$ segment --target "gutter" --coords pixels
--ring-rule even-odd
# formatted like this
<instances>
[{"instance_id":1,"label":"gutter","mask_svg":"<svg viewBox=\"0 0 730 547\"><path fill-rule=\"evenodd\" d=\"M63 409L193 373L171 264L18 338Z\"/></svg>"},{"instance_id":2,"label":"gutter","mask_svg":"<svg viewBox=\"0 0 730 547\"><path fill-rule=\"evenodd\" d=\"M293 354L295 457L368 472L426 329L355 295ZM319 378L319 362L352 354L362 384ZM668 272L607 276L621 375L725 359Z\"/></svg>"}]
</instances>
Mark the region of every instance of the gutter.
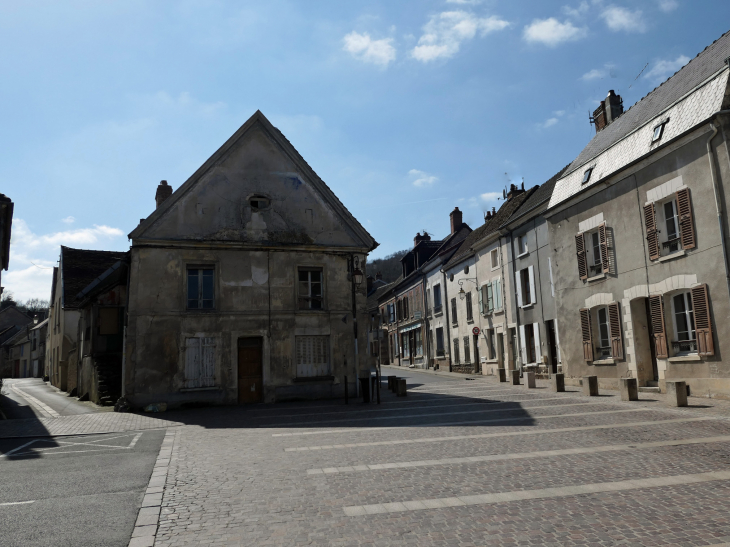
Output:
<instances>
[{"instance_id":1,"label":"gutter","mask_svg":"<svg viewBox=\"0 0 730 547\"><path fill-rule=\"evenodd\" d=\"M728 267L728 258L727 243L725 237L722 215L723 215L721 190L718 179L716 168L716 159L712 147L712 141L718 132L718 128L714 119L711 119L709 124L712 129L712 133L708 138L706 143L707 149L708 159L710 163L710 170L713 186L717 215L722 247L726 281L729 295L730 295L730 270ZM715 114L713 118L721 114L730 114L730 110L724 110Z\"/></svg>"}]
</instances>

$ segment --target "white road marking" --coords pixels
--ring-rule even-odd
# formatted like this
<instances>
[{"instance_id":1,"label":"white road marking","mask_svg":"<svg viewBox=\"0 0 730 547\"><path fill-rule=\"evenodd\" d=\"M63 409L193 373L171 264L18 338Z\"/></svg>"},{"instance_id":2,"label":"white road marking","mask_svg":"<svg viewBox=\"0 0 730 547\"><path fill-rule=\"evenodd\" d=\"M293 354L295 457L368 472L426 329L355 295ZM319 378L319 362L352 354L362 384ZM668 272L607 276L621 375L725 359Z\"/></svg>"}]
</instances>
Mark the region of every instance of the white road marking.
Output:
<instances>
[{"instance_id":1,"label":"white road marking","mask_svg":"<svg viewBox=\"0 0 730 547\"><path fill-rule=\"evenodd\" d=\"M730 442L730 435L722 436L685 439L616 445L611 445L528 452L497 454L490 455L404 462L357 465L342 467L335 467L312 469L307 469L307 474L313 475L392 469L397 469L481 462L521 459L582 454L589 454L616 451L697 444L724 442Z\"/></svg>"},{"instance_id":2,"label":"white road marking","mask_svg":"<svg viewBox=\"0 0 730 547\"><path fill-rule=\"evenodd\" d=\"M74 453L97 452L104 451L109 449L124 450L132 450L143 433L139 431L132 439L128 446L96 444L102 441L108 441L124 437L129 437L130 434L123 435L84 442L75 442L67 440L53 439L46 438L33 440L1 456L7 458L11 456L21 456L31 454L43 453L43 455L50 455ZM44 448L36 448L31 451L17 452L29 446L34 443L60 443L60 446L56 446ZM69 448L72 446L90 446L95 448L83 450L60 450L65 448Z\"/></svg>"},{"instance_id":3,"label":"white road marking","mask_svg":"<svg viewBox=\"0 0 730 547\"><path fill-rule=\"evenodd\" d=\"M711 420L711 416L691 418L624 423L549 429L536 429L499 433L491 433L412 439L408 439L354 443L343 444L284 448L285 452L307 451L312 450L342 449L373 446L379 446L445 442L457 440L513 436L547 434L591 430L650 426ZM327 433L351 433L363 431L364 430L350 430L330 431ZM403 429L395 427L391 428L367 428L372 431L381 431L385 429Z\"/></svg>"},{"instance_id":4,"label":"white road marking","mask_svg":"<svg viewBox=\"0 0 730 547\"><path fill-rule=\"evenodd\" d=\"M27 500L29 501L13 502L8 502L0 503L0 506L8 506L17 505L30 504L35 502L35 500Z\"/></svg>"},{"instance_id":5,"label":"white road marking","mask_svg":"<svg viewBox=\"0 0 730 547\"><path fill-rule=\"evenodd\" d=\"M405 501L400 502L342 507L346 516L362 516L376 514L391 513L450 507L495 504L526 500L567 497L572 496L608 492L614 492L639 489L673 486L681 486L706 482L730 480L730 471L717 471L704 473L681 475L588 484L531 490L525 490L477 495L460 496L456 497Z\"/></svg>"},{"instance_id":6,"label":"white road marking","mask_svg":"<svg viewBox=\"0 0 730 547\"><path fill-rule=\"evenodd\" d=\"M12 384L11 383L10 389L25 399L34 407L49 417L56 418L60 417L60 414L58 413L50 407L33 396L29 394Z\"/></svg>"}]
</instances>

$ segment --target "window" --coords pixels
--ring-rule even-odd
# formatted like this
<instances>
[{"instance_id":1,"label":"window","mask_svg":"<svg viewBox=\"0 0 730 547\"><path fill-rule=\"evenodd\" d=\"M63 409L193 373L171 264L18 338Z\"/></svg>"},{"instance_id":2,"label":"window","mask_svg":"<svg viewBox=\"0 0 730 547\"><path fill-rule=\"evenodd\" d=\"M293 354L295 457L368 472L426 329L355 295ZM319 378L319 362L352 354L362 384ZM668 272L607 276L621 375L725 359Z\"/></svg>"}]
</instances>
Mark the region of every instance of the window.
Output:
<instances>
[{"instance_id":1,"label":"window","mask_svg":"<svg viewBox=\"0 0 730 547\"><path fill-rule=\"evenodd\" d=\"M388 304L389 314L389 323L395 323L396 321L396 314L395 303L390 303L392 304Z\"/></svg>"},{"instance_id":2,"label":"window","mask_svg":"<svg viewBox=\"0 0 730 547\"><path fill-rule=\"evenodd\" d=\"M528 266L530 267L518 271L516 274L517 278L517 283L518 301L521 307L525 307L535 303L534 279L533 266Z\"/></svg>"},{"instance_id":3,"label":"window","mask_svg":"<svg viewBox=\"0 0 730 547\"><path fill-rule=\"evenodd\" d=\"M470 290L469 292L466 293L466 317L468 322L472 322L473 320L472 298L472 294Z\"/></svg>"},{"instance_id":4,"label":"window","mask_svg":"<svg viewBox=\"0 0 730 547\"><path fill-rule=\"evenodd\" d=\"M401 352L401 357L406 358L410 356L409 345L409 335L408 333L404 333L402 334L401 335L401 348L402 354Z\"/></svg>"},{"instance_id":5,"label":"window","mask_svg":"<svg viewBox=\"0 0 730 547\"><path fill-rule=\"evenodd\" d=\"M295 336L296 356L296 375L298 378L309 377L321 377L331 375L329 353L329 336Z\"/></svg>"},{"instance_id":6,"label":"window","mask_svg":"<svg viewBox=\"0 0 730 547\"><path fill-rule=\"evenodd\" d=\"M686 291L675 295L672 299L674 326L674 340L672 344L675 354L697 353L695 326L693 304L690 292Z\"/></svg>"},{"instance_id":7,"label":"window","mask_svg":"<svg viewBox=\"0 0 730 547\"><path fill-rule=\"evenodd\" d=\"M597 351L599 358L611 358L611 346L609 330L609 324L608 311L607 307L600 307L597 311L598 332L599 338L598 342L599 344Z\"/></svg>"},{"instance_id":8,"label":"window","mask_svg":"<svg viewBox=\"0 0 730 547\"><path fill-rule=\"evenodd\" d=\"M662 204L662 209L666 230L666 235L661 239L666 239L662 243L662 252L667 254L677 252L680 248L679 227L677 215L677 205L675 199L672 199Z\"/></svg>"},{"instance_id":9,"label":"window","mask_svg":"<svg viewBox=\"0 0 730 547\"><path fill-rule=\"evenodd\" d=\"M321 268L299 268L298 272L299 280L299 309L304 309L319 310L323 309L323 272Z\"/></svg>"},{"instance_id":10,"label":"window","mask_svg":"<svg viewBox=\"0 0 730 547\"><path fill-rule=\"evenodd\" d=\"M469 266L467 266L469 265L465 266L464 270L464 274L468 274L469 272Z\"/></svg>"},{"instance_id":11,"label":"window","mask_svg":"<svg viewBox=\"0 0 730 547\"><path fill-rule=\"evenodd\" d=\"M187 273L188 277L187 290L187 309L214 309L214 271L213 267L206 267L204 268L188 268Z\"/></svg>"},{"instance_id":12,"label":"window","mask_svg":"<svg viewBox=\"0 0 730 547\"><path fill-rule=\"evenodd\" d=\"M452 324L456 325L458 321L457 320L457 310L456 299L452 297L451 302L451 313L452 317L451 318Z\"/></svg>"},{"instance_id":13,"label":"window","mask_svg":"<svg viewBox=\"0 0 730 547\"><path fill-rule=\"evenodd\" d=\"M268 198L261 196L254 196L249 199L249 204L251 207L252 212L257 212L262 211L268 209L270 205L270 201Z\"/></svg>"},{"instance_id":14,"label":"window","mask_svg":"<svg viewBox=\"0 0 730 547\"><path fill-rule=\"evenodd\" d=\"M419 328L414 331L414 335L415 355L417 357L423 357L423 347L422 334L422 330Z\"/></svg>"},{"instance_id":15,"label":"window","mask_svg":"<svg viewBox=\"0 0 730 547\"><path fill-rule=\"evenodd\" d=\"M680 188L672 197L662 202L654 202L644 205L644 216L648 249L651 261L682 250L688 250L696 247L695 238L695 230L692 212L690 192L688 188Z\"/></svg>"},{"instance_id":16,"label":"window","mask_svg":"<svg viewBox=\"0 0 730 547\"><path fill-rule=\"evenodd\" d=\"M459 340L454 338L453 343L453 363L455 364L459 364L460 360L459 347Z\"/></svg>"},{"instance_id":17,"label":"window","mask_svg":"<svg viewBox=\"0 0 730 547\"><path fill-rule=\"evenodd\" d=\"M439 326L436 330L436 356L444 356L444 343L443 328Z\"/></svg>"},{"instance_id":18,"label":"window","mask_svg":"<svg viewBox=\"0 0 730 547\"><path fill-rule=\"evenodd\" d=\"M403 299L404 305L404 318L407 319L410 317L409 308L409 299L410 298L406 297Z\"/></svg>"},{"instance_id":19,"label":"window","mask_svg":"<svg viewBox=\"0 0 730 547\"><path fill-rule=\"evenodd\" d=\"M499 258L498 249L495 249L490 252L491 269L496 269L499 265Z\"/></svg>"},{"instance_id":20,"label":"window","mask_svg":"<svg viewBox=\"0 0 730 547\"><path fill-rule=\"evenodd\" d=\"M496 344L495 329L488 329L487 333L487 337L489 344L488 351L490 360L494 360L497 359L497 351Z\"/></svg>"},{"instance_id":21,"label":"window","mask_svg":"<svg viewBox=\"0 0 730 547\"><path fill-rule=\"evenodd\" d=\"M524 364L534 363L536 362L535 341L534 324L527 324L522 327L524 335L523 340Z\"/></svg>"},{"instance_id":22,"label":"window","mask_svg":"<svg viewBox=\"0 0 730 547\"><path fill-rule=\"evenodd\" d=\"M517 237L518 256L522 256L528 252L527 239L527 235L525 234Z\"/></svg>"},{"instance_id":23,"label":"window","mask_svg":"<svg viewBox=\"0 0 730 547\"><path fill-rule=\"evenodd\" d=\"M663 131L665 126L667 122L663 122L663 123L655 127L653 131L652 138L652 143L657 141L661 139L663 135Z\"/></svg>"},{"instance_id":24,"label":"window","mask_svg":"<svg viewBox=\"0 0 730 547\"><path fill-rule=\"evenodd\" d=\"M583 179L582 180L582 184L583 184L587 183L590 179L593 169L594 168L588 168L584 173Z\"/></svg>"},{"instance_id":25,"label":"window","mask_svg":"<svg viewBox=\"0 0 730 547\"><path fill-rule=\"evenodd\" d=\"M470 337L466 336L463 338L464 346L464 355L465 357L464 362L468 364L469 362L470 364L470 353L469 338Z\"/></svg>"},{"instance_id":26,"label":"window","mask_svg":"<svg viewBox=\"0 0 730 547\"><path fill-rule=\"evenodd\" d=\"M433 286L433 297L434 313L440 313L442 304L441 299L441 295L440 284L438 284Z\"/></svg>"},{"instance_id":27,"label":"window","mask_svg":"<svg viewBox=\"0 0 730 547\"><path fill-rule=\"evenodd\" d=\"M215 385L215 338L211 337L188 337L186 341L185 372L185 388L193 388L210 387Z\"/></svg>"}]
</instances>

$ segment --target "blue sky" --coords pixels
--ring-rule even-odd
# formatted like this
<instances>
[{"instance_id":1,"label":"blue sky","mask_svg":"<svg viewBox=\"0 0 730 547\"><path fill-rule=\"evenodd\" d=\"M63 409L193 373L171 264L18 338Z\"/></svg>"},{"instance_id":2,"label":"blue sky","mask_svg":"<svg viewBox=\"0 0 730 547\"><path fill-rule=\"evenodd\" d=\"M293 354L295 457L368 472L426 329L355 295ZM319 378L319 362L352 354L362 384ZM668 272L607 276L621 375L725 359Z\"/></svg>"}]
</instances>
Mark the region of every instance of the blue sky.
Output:
<instances>
[{"instance_id":1,"label":"blue sky","mask_svg":"<svg viewBox=\"0 0 730 547\"><path fill-rule=\"evenodd\" d=\"M448 233L448 212L459 205L467 222L475 228L509 181L542 184L577 155L594 133L587 114L613 88L629 107L730 28L730 2L675 0L583 2L463 0L377 1L200 1L162 2L127 0L123 2L0 2L0 190L16 202L10 267L2 284L19 299L50 296L50 274L61 245L123 251L130 245L125 235L153 211L156 186L164 178L176 189L258 108L280 129L380 244L372 258L411 246L414 234L425 229L439 238Z\"/></svg>"}]
</instances>

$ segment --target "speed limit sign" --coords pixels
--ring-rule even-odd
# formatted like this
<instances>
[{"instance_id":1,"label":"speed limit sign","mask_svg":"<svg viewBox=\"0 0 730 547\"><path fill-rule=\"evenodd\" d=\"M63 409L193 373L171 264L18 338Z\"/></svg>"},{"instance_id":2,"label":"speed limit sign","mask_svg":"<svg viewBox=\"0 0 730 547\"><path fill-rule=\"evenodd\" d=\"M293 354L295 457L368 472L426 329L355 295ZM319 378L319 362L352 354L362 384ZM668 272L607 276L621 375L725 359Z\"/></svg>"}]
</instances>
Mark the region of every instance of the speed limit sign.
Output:
<instances>
[{"instance_id":1,"label":"speed limit sign","mask_svg":"<svg viewBox=\"0 0 730 547\"><path fill-rule=\"evenodd\" d=\"M475 327L477 326L473 327L472 332L474 335L478 335L480 334L480 330L479 327Z\"/></svg>"}]
</instances>

